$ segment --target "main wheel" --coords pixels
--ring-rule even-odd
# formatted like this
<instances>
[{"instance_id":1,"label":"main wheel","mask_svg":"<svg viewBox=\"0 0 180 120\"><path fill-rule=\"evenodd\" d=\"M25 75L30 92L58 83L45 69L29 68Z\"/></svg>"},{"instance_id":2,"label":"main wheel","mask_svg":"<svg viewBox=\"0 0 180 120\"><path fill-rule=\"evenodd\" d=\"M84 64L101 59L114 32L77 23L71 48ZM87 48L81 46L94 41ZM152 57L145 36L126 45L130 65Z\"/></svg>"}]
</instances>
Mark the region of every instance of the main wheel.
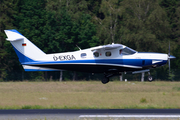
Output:
<instances>
[{"instance_id":1,"label":"main wheel","mask_svg":"<svg viewBox=\"0 0 180 120\"><path fill-rule=\"evenodd\" d=\"M109 78L108 77L104 77L101 81L104 85L105 84L109 82Z\"/></svg>"},{"instance_id":2,"label":"main wheel","mask_svg":"<svg viewBox=\"0 0 180 120\"><path fill-rule=\"evenodd\" d=\"M148 77L148 81L151 82L153 81L153 78L150 74Z\"/></svg>"}]
</instances>

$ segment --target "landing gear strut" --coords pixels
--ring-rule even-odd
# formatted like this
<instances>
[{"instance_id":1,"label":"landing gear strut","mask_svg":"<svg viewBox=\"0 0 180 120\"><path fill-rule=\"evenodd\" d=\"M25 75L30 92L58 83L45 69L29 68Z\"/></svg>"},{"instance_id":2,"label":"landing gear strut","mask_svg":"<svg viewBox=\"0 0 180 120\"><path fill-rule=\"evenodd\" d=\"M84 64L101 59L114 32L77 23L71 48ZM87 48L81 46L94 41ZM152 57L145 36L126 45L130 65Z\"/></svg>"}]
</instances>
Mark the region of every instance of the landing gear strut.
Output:
<instances>
[{"instance_id":1,"label":"landing gear strut","mask_svg":"<svg viewBox=\"0 0 180 120\"><path fill-rule=\"evenodd\" d=\"M148 77L148 81L151 82L153 81L153 78L150 74L150 72L148 72L149 76Z\"/></svg>"}]
</instances>

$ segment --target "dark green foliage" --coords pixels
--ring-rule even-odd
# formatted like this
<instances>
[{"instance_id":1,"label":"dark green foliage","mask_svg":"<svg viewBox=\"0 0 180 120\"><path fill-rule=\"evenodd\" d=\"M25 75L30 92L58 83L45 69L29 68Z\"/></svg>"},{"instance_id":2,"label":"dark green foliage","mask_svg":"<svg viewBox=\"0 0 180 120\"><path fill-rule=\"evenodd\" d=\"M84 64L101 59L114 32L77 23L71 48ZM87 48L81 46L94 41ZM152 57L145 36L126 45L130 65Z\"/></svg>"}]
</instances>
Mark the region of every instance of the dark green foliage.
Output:
<instances>
[{"instance_id":1,"label":"dark green foliage","mask_svg":"<svg viewBox=\"0 0 180 120\"><path fill-rule=\"evenodd\" d=\"M171 46L171 54L175 55L178 58L170 63L172 63L171 67L173 70L175 75L174 79L179 81L180 57L180 6L179 8L180 2L177 0L72 0L5 0L0 0L0 80L12 80L35 79L45 79L46 74L43 72L24 72L12 47L9 42L5 40L6 37L4 33L4 29L16 29L25 36L46 53L57 53L78 50L77 45L82 49L97 46L101 44L121 43L139 51L161 52L168 53L168 45L170 40ZM152 71L153 76L159 79L168 79L168 66L162 67ZM77 73L77 79L91 79L92 75L80 73ZM54 80L59 78L59 72L48 72L47 79L52 75ZM73 72L64 72L63 77L65 79L72 79L73 75Z\"/></svg>"},{"instance_id":2,"label":"dark green foliage","mask_svg":"<svg viewBox=\"0 0 180 120\"><path fill-rule=\"evenodd\" d=\"M46 25L46 18L45 1L43 0L37 0L39 1L33 0L21 0L18 5L20 6L18 10L18 14L15 14L14 16L15 18L14 23L14 27L15 25L17 29L18 27L18 31L28 38L30 40L39 47L40 47L40 49L44 50L43 47L44 49L47 45L47 41L46 39L42 39L44 26Z\"/></svg>"},{"instance_id":3,"label":"dark green foliage","mask_svg":"<svg viewBox=\"0 0 180 120\"><path fill-rule=\"evenodd\" d=\"M5 37L4 30L7 29L12 29L13 27L13 23L12 25L13 19L13 14L16 14L15 7L16 9L16 2L17 4L16 0L1 0L0 3L0 80L1 80L5 79L8 74L7 73L8 70L12 69L13 61L13 60L7 58L12 58L11 55L13 55L9 53L6 45L6 44L10 45L9 44L5 39ZM9 65L11 66L8 66Z\"/></svg>"},{"instance_id":4,"label":"dark green foliage","mask_svg":"<svg viewBox=\"0 0 180 120\"><path fill-rule=\"evenodd\" d=\"M101 3L102 0L86 0L88 4L88 8L94 15L99 16L100 13L99 12L100 7Z\"/></svg>"},{"instance_id":5,"label":"dark green foliage","mask_svg":"<svg viewBox=\"0 0 180 120\"><path fill-rule=\"evenodd\" d=\"M76 28L75 26L73 30L75 34L75 44L76 44L82 48L83 49L96 46L98 45L98 38L94 35L96 35L96 29L95 25L91 22L91 16L88 14L86 14L82 13L80 18L76 24L75 22Z\"/></svg>"}]
</instances>

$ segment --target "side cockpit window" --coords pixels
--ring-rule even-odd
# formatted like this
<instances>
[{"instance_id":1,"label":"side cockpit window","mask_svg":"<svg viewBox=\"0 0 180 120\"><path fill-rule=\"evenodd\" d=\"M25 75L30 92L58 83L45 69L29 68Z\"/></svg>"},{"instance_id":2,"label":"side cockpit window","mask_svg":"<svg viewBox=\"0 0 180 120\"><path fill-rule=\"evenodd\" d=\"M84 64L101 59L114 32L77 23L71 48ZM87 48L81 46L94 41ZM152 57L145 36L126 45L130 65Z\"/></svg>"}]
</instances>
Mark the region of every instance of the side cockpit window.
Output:
<instances>
[{"instance_id":1,"label":"side cockpit window","mask_svg":"<svg viewBox=\"0 0 180 120\"><path fill-rule=\"evenodd\" d=\"M131 55L136 53L136 51L127 47L123 48L125 49L120 49L119 52L120 55Z\"/></svg>"},{"instance_id":2,"label":"side cockpit window","mask_svg":"<svg viewBox=\"0 0 180 120\"><path fill-rule=\"evenodd\" d=\"M96 57L99 57L99 52L95 52L92 54Z\"/></svg>"}]
</instances>

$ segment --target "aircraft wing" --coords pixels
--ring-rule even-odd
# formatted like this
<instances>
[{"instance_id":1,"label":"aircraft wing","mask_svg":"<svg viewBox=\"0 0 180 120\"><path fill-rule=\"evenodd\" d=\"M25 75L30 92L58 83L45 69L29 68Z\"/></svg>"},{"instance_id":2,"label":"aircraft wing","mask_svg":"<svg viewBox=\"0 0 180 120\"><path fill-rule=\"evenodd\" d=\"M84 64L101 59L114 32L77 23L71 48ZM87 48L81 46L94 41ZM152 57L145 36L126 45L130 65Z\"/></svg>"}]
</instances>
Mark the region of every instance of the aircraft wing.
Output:
<instances>
[{"instance_id":1,"label":"aircraft wing","mask_svg":"<svg viewBox=\"0 0 180 120\"><path fill-rule=\"evenodd\" d=\"M122 47L123 49L123 45L119 44L111 44L107 45L101 46L91 48L91 51L102 49L108 50L113 49L119 48Z\"/></svg>"}]
</instances>

